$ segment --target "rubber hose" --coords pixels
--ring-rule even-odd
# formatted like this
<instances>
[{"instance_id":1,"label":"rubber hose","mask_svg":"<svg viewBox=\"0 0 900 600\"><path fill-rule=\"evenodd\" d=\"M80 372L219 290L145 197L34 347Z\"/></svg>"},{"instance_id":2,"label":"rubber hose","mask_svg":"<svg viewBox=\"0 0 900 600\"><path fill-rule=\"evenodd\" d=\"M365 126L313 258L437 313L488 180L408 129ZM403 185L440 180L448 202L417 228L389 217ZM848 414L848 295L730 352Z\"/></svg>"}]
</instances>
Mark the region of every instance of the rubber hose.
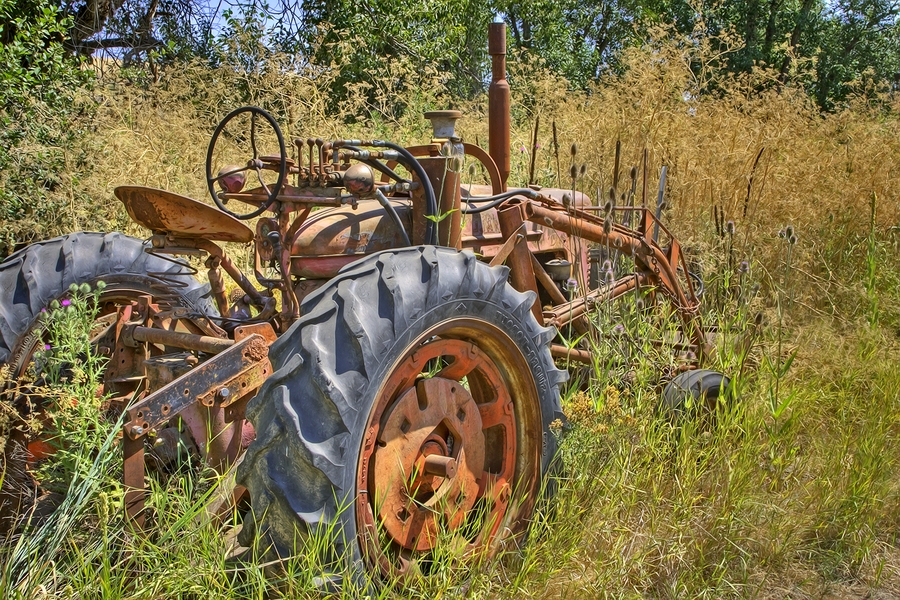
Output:
<instances>
[{"instance_id":1,"label":"rubber hose","mask_svg":"<svg viewBox=\"0 0 900 600\"><path fill-rule=\"evenodd\" d=\"M410 246L412 245L405 229L396 211L390 202L380 189L376 189L376 196L379 202L402 234L405 245Z\"/></svg>"},{"instance_id":2,"label":"rubber hose","mask_svg":"<svg viewBox=\"0 0 900 600\"><path fill-rule=\"evenodd\" d=\"M530 199L535 199L538 195L534 190L526 189L514 189L494 196L473 198L471 197L464 200L465 204L482 203L488 203L474 208L461 210L461 214L474 214L484 212L497 206L506 200L514 196L523 196Z\"/></svg>"},{"instance_id":3,"label":"rubber hose","mask_svg":"<svg viewBox=\"0 0 900 600\"><path fill-rule=\"evenodd\" d=\"M425 237L428 244L437 245L437 239L436 218L438 214L437 202L434 190L430 180L418 160L407 150L401 146L385 140L373 140L372 146L377 147L384 147L395 151L407 161L406 167L414 171L422 183L426 198L426 217L433 217L427 219Z\"/></svg>"}]
</instances>

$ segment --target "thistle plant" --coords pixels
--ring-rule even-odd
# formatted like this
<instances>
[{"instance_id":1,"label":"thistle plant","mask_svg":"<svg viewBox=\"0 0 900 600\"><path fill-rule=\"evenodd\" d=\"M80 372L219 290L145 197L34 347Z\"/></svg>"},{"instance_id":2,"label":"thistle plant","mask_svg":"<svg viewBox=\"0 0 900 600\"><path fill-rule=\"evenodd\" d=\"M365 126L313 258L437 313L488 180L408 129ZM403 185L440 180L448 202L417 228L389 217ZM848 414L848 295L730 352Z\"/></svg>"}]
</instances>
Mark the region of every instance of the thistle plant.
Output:
<instances>
[{"instance_id":1,"label":"thistle plant","mask_svg":"<svg viewBox=\"0 0 900 600\"><path fill-rule=\"evenodd\" d=\"M38 520L26 512L22 526L29 534L17 537L15 544L6 551L0 578L0 591L9 591L44 580L52 569L56 558L79 543L71 537L85 524L92 511L104 524L121 504L120 487L113 468L117 454L113 452L117 422L108 420L104 410L101 378L107 359L93 354L92 345L100 305L98 299L106 285L99 281L95 289L86 284L71 286L66 297L52 302L42 313L39 322L41 344L35 353L29 379L35 382L28 392L32 409L43 414L43 418L31 421L36 424L29 433L33 437L39 436L49 448L48 457L35 464L33 475L43 490L62 498L46 520Z\"/></svg>"},{"instance_id":2,"label":"thistle plant","mask_svg":"<svg viewBox=\"0 0 900 600\"><path fill-rule=\"evenodd\" d=\"M796 356L796 349L784 356L785 321L788 311L793 301L793 296L791 283L793 251L798 239L793 227L789 225L777 233L784 247L784 267L780 284L776 284L776 307L777 321L774 357L765 356L764 363L770 375L768 390L768 408L771 421L766 427L770 440L769 459L778 480L782 471L796 451L795 447L781 448L783 440L788 440L787 434L793 423L793 414L789 410L795 397L793 390L784 395L782 391L782 384Z\"/></svg>"},{"instance_id":3,"label":"thistle plant","mask_svg":"<svg viewBox=\"0 0 900 600\"><path fill-rule=\"evenodd\" d=\"M52 459L44 461L38 469L38 478L43 488L60 493L65 492L77 472L82 475L90 466L84 459L95 453L109 432L109 424L104 414L104 398L101 392L104 370L108 359L94 354L91 342L94 335L99 308L98 297L106 285L100 281L93 291L88 284L72 285L67 298L53 301L40 317L44 343L35 355L34 368L41 372L35 374L45 386L39 390L47 420L42 436L52 450Z\"/></svg>"}]
</instances>

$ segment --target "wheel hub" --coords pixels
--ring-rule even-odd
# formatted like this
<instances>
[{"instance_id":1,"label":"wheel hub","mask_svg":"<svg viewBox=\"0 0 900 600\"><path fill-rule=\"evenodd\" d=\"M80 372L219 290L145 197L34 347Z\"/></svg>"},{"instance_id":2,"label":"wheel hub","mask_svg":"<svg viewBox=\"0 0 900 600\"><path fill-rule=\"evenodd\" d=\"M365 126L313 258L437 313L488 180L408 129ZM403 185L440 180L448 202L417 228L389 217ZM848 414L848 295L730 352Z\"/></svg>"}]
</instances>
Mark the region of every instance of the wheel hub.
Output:
<instances>
[{"instance_id":1,"label":"wheel hub","mask_svg":"<svg viewBox=\"0 0 900 600\"><path fill-rule=\"evenodd\" d=\"M387 415L378 438L379 448L374 457L375 488L380 496L375 499L377 516L392 539L407 549L422 551L433 548L440 527L451 530L459 528L478 497L480 476L484 470L485 443L479 409L472 396L460 382L437 377L419 381L400 396Z\"/></svg>"},{"instance_id":2,"label":"wheel hub","mask_svg":"<svg viewBox=\"0 0 900 600\"><path fill-rule=\"evenodd\" d=\"M362 546L369 560L387 574L405 574L436 548L439 536L463 555L495 551L497 538L519 530L516 514L530 509L537 478L527 477L526 500L512 507L510 501L512 491L519 473L534 473L539 447L520 443L519 427L532 427L527 411L532 386L520 385L519 374L528 372L527 362L515 353L506 354L507 344L495 348L496 358L472 340L483 333L486 340L494 340L501 334L477 320L455 319L425 333L393 364L376 397L360 452L356 504ZM445 331L470 338L440 337Z\"/></svg>"}]
</instances>

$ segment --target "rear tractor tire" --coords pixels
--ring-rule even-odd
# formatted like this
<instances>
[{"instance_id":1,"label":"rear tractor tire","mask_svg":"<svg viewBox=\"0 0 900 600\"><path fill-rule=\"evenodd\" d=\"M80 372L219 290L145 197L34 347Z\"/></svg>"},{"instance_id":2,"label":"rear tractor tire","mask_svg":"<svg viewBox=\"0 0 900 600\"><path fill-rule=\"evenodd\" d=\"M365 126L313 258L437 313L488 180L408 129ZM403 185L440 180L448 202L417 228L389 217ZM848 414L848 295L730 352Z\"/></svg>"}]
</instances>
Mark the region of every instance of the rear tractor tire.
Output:
<instances>
[{"instance_id":1,"label":"rear tractor tire","mask_svg":"<svg viewBox=\"0 0 900 600\"><path fill-rule=\"evenodd\" d=\"M249 546L257 535L259 547L286 559L302 550L299 541L312 532L326 532L333 542L324 563L358 576L365 570L386 577L426 574L442 540L464 560L488 557L525 530L558 446L550 425L561 416L559 386L568 375L555 367L548 350L554 331L538 325L530 310L534 295L519 293L507 282L508 269L480 263L471 253L427 246L379 253L350 266L304 302L301 319L272 345L270 355L275 371L246 410L258 434L238 469L238 480L250 491L254 518L246 518L240 541Z\"/></svg>"},{"instance_id":2,"label":"rear tractor tire","mask_svg":"<svg viewBox=\"0 0 900 600\"><path fill-rule=\"evenodd\" d=\"M108 326L104 318L114 316L118 306L130 304L139 297L148 295L160 306L183 309L198 320L218 314L209 296L209 285L198 282L187 265L148 254L149 243L118 233L93 233L81 232L33 244L15 253L0 264L0 367L7 366L12 388L26 375L43 340L39 318L42 310L67 296L71 285L88 284L93 290L101 280L106 285L99 297L98 326ZM5 438L0 465L2 476L0 491L0 539L11 531L22 513L37 507L35 499L41 492L31 473L31 467L46 448L42 440L32 438L25 425L26 419L42 417L32 413L49 407L31 406L19 397L14 389L6 391L0 387L0 400L9 403L3 414L9 418L0 434Z\"/></svg>"}]
</instances>

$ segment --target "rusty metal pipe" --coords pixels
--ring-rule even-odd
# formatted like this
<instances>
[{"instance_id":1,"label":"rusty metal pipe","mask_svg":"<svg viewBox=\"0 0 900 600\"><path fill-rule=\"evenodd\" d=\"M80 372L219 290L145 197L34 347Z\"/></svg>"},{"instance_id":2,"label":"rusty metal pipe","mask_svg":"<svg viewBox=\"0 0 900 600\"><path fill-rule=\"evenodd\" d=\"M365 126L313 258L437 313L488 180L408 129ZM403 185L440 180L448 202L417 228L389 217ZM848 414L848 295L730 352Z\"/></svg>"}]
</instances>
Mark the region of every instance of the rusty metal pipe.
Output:
<instances>
[{"instance_id":1,"label":"rusty metal pipe","mask_svg":"<svg viewBox=\"0 0 900 600\"><path fill-rule=\"evenodd\" d=\"M130 341L158 344L213 354L219 353L229 348L236 343L232 340L181 332L138 326L131 326L123 332L123 339L128 346Z\"/></svg>"},{"instance_id":2,"label":"rusty metal pipe","mask_svg":"<svg viewBox=\"0 0 900 600\"><path fill-rule=\"evenodd\" d=\"M211 256L206 260L206 266L208 270L208 278L213 296L220 314L226 314L229 308L228 304L228 300L225 293L225 285L219 267L219 261L217 257Z\"/></svg>"},{"instance_id":3,"label":"rusty metal pipe","mask_svg":"<svg viewBox=\"0 0 900 600\"><path fill-rule=\"evenodd\" d=\"M686 314L697 309L699 302L694 298L688 299L678 282L674 267L664 252L655 243L619 226L612 226L607 233L604 228L602 219L587 214L574 218L564 212L549 209L532 202L523 202L522 205L525 218L536 223L549 226L568 234L584 238L602 244L609 244L615 249L625 254L630 254L643 269L650 273L654 284L658 282L671 298L679 311ZM644 212L644 226L641 233L646 234L653 219L648 210Z\"/></svg>"},{"instance_id":4,"label":"rusty metal pipe","mask_svg":"<svg viewBox=\"0 0 900 600\"><path fill-rule=\"evenodd\" d=\"M504 192L510 172L510 89L506 77L506 23L490 23L489 28L489 40L488 44L492 62L492 79L489 89L489 152L499 170Z\"/></svg>"},{"instance_id":5,"label":"rusty metal pipe","mask_svg":"<svg viewBox=\"0 0 900 600\"><path fill-rule=\"evenodd\" d=\"M601 288L594 290L585 296L577 298L569 303L558 305L545 313L549 318L548 323L557 326L561 326L582 316L588 309L589 304L606 302L614 300L642 285L647 281L647 275L639 273L617 281L614 286Z\"/></svg>"},{"instance_id":6,"label":"rusty metal pipe","mask_svg":"<svg viewBox=\"0 0 900 600\"><path fill-rule=\"evenodd\" d=\"M419 158L418 162L428 177L436 195L437 209L437 216L446 215L437 223L437 245L461 249L461 237L462 233L460 207L461 200L460 173L449 170L451 158L440 156L436 157Z\"/></svg>"},{"instance_id":7,"label":"rusty metal pipe","mask_svg":"<svg viewBox=\"0 0 900 600\"><path fill-rule=\"evenodd\" d=\"M265 321L269 319L275 314L277 301L273 296L263 296L218 245L209 240L202 239L180 240L176 239L175 242L181 242L201 249L218 258L222 269L226 272L251 299L251 304L262 308L260 314L255 317L253 321Z\"/></svg>"},{"instance_id":8,"label":"rusty metal pipe","mask_svg":"<svg viewBox=\"0 0 900 600\"><path fill-rule=\"evenodd\" d=\"M299 317L299 301L294 293L289 266L291 262L291 258L292 246L288 237L288 233L291 227L291 214L287 211L282 211L279 215L279 232L282 238L280 250L280 261L283 266L282 271L282 315L285 325L289 325L296 321ZM322 139L317 139L318 144Z\"/></svg>"},{"instance_id":9,"label":"rusty metal pipe","mask_svg":"<svg viewBox=\"0 0 900 600\"><path fill-rule=\"evenodd\" d=\"M567 359L588 364L592 364L593 362L592 354L587 351L567 348L564 346L556 344L552 344L550 347L551 356L555 358L560 358Z\"/></svg>"},{"instance_id":10,"label":"rusty metal pipe","mask_svg":"<svg viewBox=\"0 0 900 600\"><path fill-rule=\"evenodd\" d=\"M524 218L541 225L548 226L568 234L584 238L600 244L608 244L613 248L621 252L628 254L638 251L642 245L642 239L632 232L627 233L614 225L608 233L604 231L603 220L585 213L583 218L572 218L568 213L550 209L533 202L522 202Z\"/></svg>"}]
</instances>

